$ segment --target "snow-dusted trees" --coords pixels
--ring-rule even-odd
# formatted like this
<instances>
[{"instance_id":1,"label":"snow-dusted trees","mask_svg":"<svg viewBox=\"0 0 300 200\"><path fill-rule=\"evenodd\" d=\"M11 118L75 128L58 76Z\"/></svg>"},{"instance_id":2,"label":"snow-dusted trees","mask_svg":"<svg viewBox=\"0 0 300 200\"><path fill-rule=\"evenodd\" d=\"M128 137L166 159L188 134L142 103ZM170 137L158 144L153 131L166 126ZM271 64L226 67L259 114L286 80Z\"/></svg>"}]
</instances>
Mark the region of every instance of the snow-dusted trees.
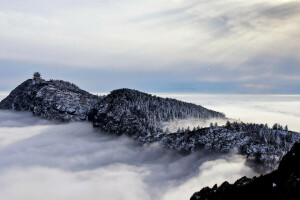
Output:
<instances>
[{"instance_id":1,"label":"snow-dusted trees","mask_svg":"<svg viewBox=\"0 0 300 200\"><path fill-rule=\"evenodd\" d=\"M294 143L300 141L300 134L289 131L287 134L284 130L271 129L267 125L248 123L250 124L234 122L232 123L228 122L225 126L220 126L217 128L208 127L193 131L187 131L162 136L161 143L169 148L182 152L190 152L199 149L203 149L211 151L223 152L227 152L237 147L241 153L252 159L254 158L262 164L270 167L270 163L275 166L281 156L285 154L291 147Z\"/></svg>"},{"instance_id":2,"label":"snow-dusted trees","mask_svg":"<svg viewBox=\"0 0 300 200\"><path fill-rule=\"evenodd\" d=\"M191 131L189 126L188 126L186 131L189 131L187 132Z\"/></svg>"},{"instance_id":3,"label":"snow-dusted trees","mask_svg":"<svg viewBox=\"0 0 300 200\"><path fill-rule=\"evenodd\" d=\"M166 128L165 133L165 134L169 134L170 133L169 128Z\"/></svg>"},{"instance_id":4,"label":"snow-dusted trees","mask_svg":"<svg viewBox=\"0 0 300 200\"><path fill-rule=\"evenodd\" d=\"M272 129L277 130L281 130L282 132L283 128L280 124L276 123L275 123L272 128Z\"/></svg>"},{"instance_id":5,"label":"snow-dusted trees","mask_svg":"<svg viewBox=\"0 0 300 200\"><path fill-rule=\"evenodd\" d=\"M109 128L108 132L116 132L117 127L133 127L130 123L135 124L139 124L146 127L147 130L152 131L157 130L162 131L162 123L165 122L177 119L184 119L195 118L199 119L220 118L225 118L224 114L207 109L201 106L172 99L166 98L162 98L134 90L126 89L121 89L113 91L102 100L95 108L99 115L102 115L101 120L99 116L96 120L111 124L104 127ZM128 116L124 114L128 112L135 120L125 123L123 115L127 118ZM144 131L140 129L135 129L131 131Z\"/></svg>"},{"instance_id":6,"label":"snow-dusted trees","mask_svg":"<svg viewBox=\"0 0 300 200\"><path fill-rule=\"evenodd\" d=\"M230 121L227 121L225 127L227 128L231 128L231 124Z\"/></svg>"}]
</instances>

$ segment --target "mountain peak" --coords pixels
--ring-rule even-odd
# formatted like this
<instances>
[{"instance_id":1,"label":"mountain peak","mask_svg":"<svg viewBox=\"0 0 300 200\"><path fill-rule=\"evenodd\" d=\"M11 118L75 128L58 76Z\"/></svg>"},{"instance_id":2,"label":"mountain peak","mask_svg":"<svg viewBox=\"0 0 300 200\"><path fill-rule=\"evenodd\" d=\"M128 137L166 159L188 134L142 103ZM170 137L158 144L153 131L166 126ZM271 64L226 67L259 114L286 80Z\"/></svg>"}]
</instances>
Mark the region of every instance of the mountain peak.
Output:
<instances>
[{"instance_id":1,"label":"mountain peak","mask_svg":"<svg viewBox=\"0 0 300 200\"><path fill-rule=\"evenodd\" d=\"M18 86L4 99L0 103L0 109L6 109L22 111L30 111L34 114L43 117L47 119L54 119L64 121L81 121L87 119L87 115L90 109L100 98L100 97L91 94L81 89L77 86L71 83L65 81L59 80L51 80L47 81L38 77L33 79L29 79L25 81Z\"/></svg>"}]
</instances>

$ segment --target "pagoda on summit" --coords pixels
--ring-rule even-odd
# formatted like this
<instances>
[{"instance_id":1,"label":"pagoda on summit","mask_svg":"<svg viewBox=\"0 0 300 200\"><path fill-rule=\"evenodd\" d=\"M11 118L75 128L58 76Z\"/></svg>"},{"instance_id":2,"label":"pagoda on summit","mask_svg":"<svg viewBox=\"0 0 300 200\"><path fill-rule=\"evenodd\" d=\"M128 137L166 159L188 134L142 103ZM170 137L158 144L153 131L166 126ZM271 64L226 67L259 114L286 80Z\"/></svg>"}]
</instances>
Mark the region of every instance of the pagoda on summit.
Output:
<instances>
[{"instance_id":1,"label":"pagoda on summit","mask_svg":"<svg viewBox=\"0 0 300 200\"><path fill-rule=\"evenodd\" d=\"M41 79L41 74L39 72L35 72L33 75L33 79L36 80L37 80Z\"/></svg>"}]
</instances>

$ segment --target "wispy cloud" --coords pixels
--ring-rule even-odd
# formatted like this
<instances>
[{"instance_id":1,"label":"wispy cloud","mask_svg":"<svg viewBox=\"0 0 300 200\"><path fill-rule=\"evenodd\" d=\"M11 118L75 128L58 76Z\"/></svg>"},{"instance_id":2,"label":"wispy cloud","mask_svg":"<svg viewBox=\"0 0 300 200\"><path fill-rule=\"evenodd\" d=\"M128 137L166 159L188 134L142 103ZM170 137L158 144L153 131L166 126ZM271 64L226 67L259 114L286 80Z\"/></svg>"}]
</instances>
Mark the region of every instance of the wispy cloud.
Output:
<instances>
[{"instance_id":1,"label":"wispy cloud","mask_svg":"<svg viewBox=\"0 0 300 200\"><path fill-rule=\"evenodd\" d=\"M117 70L125 72L153 72L152 79L155 78L154 73L161 72L167 77L166 71L175 71L180 78L180 71L184 68L186 73L199 75L188 78L197 82L198 78L214 80L221 82L228 79L239 84L241 77L257 77L258 79L248 80L251 85L260 78L262 74L271 72L275 75L279 68L284 69L287 76L295 73L290 71L291 65L288 61L293 61L293 66L299 66L300 60L300 41L299 37L300 31L300 5L298 1L261 0L247 1L238 0L220 1L168 0L146 1L139 1L135 0L125 1L116 0L112 1L55 1L32 4L27 0L20 2L4 1L0 9L0 57L1 61L36 63L43 67L44 65L63 66L62 70L72 69L87 70ZM29 8L24 7L28 4L33 6ZM211 72L206 71L207 67L211 68ZM296 73L300 73L297 67ZM178 78L171 76L173 80Z\"/></svg>"}]
</instances>

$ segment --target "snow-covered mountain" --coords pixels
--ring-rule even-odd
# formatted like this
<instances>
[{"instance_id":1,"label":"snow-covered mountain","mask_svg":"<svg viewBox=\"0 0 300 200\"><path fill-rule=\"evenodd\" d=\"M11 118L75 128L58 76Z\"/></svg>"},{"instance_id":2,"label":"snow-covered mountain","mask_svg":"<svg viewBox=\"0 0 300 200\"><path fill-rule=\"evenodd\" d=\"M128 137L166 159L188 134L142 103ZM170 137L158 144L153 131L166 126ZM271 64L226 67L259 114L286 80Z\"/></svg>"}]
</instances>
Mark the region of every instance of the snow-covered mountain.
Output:
<instances>
[{"instance_id":1,"label":"snow-covered mountain","mask_svg":"<svg viewBox=\"0 0 300 200\"><path fill-rule=\"evenodd\" d=\"M290 149L295 142L300 142L300 134L292 131L285 130L279 125L270 128L266 125L260 124L249 124L233 122L234 123L227 122L226 126L212 126L208 128L198 128L191 131L187 131L168 134L162 134L158 137L151 139L153 140L158 142L170 149L182 152L187 152L187 153L199 150L199 149L211 152L225 152L236 151L241 154L247 156L249 164L255 164L256 169L262 173L269 172L277 168L280 160ZM150 139L145 139L149 141Z\"/></svg>"},{"instance_id":2,"label":"snow-covered mountain","mask_svg":"<svg viewBox=\"0 0 300 200\"><path fill-rule=\"evenodd\" d=\"M183 153L188 153L199 150L203 150L211 152L224 152L235 151L247 156L248 161L253 161L260 164L258 170L265 172L276 169L283 155L288 151L294 143L300 141L299 133L283 130L282 126L276 125L270 128L266 125L258 124L232 123L228 122L225 126L212 125L208 128L195 128L192 130L180 130L175 133L163 132L163 124L174 120L203 119L219 118L226 119L225 114L210 110L198 105L188 103L173 99L158 97L135 90L127 89L123 89L115 90L106 96L100 97L89 93L80 89L72 83L60 81L37 79L38 80L29 79L12 91L8 97L1 101L0 105L0 109L7 109L23 111L29 110L35 115L43 117L47 119L54 119L62 121L79 121L90 120L97 129L108 134L127 135L142 144L150 144L157 143L172 151Z\"/></svg>"},{"instance_id":3,"label":"snow-covered mountain","mask_svg":"<svg viewBox=\"0 0 300 200\"><path fill-rule=\"evenodd\" d=\"M258 177L251 178L243 177L232 184L225 182L218 187L216 184L213 188L206 187L195 193L191 198L191 200L238 200L242 199L247 200L254 200L252 199L261 200L271 199L274 200L295 200L299 199L300 191L300 143L296 143L292 148L283 158L277 170L269 174Z\"/></svg>"},{"instance_id":4,"label":"snow-covered mountain","mask_svg":"<svg viewBox=\"0 0 300 200\"><path fill-rule=\"evenodd\" d=\"M162 132L162 123L174 120L187 119L200 119L221 118L225 119L225 115L221 113L207 109L199 105L188 103L173 99L158 97L135 90L127 89L121 89L113 91L94 106L89 115L89 119L93 122L94 126L105 132L114 133L119 135L123 134L137 138L141 141L150 136L156 136Z\"/></svg>"},{"instance_id":5,"label":"snow-covered mountain","mask_svg":"<svg viewBox=\"0 0 300 200\"><path fill-rule=\"evenodd\" d=\"M31 111L35 115L40 116L47 119L54 119L64 121L82 121L87 119L88 112L89 112L92 106L102 98L91 94L81 89L75 85L71 83L65 81L55 80L46 81L42 79L28 79L12 91L9 96L2 100L0 104L0 109L5 109L23 111Z\"/></svg>"}]
</instances>

